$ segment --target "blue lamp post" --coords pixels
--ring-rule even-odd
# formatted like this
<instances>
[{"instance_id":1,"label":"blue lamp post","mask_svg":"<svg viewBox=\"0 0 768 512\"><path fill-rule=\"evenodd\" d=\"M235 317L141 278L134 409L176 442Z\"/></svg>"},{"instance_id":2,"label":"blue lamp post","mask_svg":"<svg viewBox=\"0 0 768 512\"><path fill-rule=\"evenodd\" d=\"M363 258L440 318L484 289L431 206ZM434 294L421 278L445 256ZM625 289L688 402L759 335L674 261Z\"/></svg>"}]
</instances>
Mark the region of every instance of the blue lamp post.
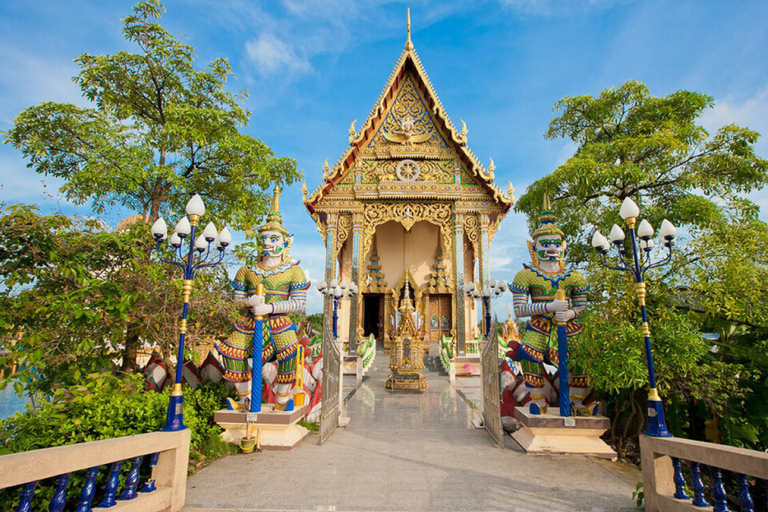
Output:
<instances>
[{"instance_id":1,"label":"blue lamp post","mask_svg":"<svg viewBox=\"0 0 768 512\"><path fill-rule=\"evenodd\" d=\"M507 287L503 280L495 281L492 277L487 284L479 291L474 282L467 283L464 287L464 291L467 296L473 299L482 298L484 307L484 314L485 333L486 337L490 332L491 324L491 299L498 297L505 292Z\"/></svg>"},{"instance_id":2,"label":"blue lamp post","mask_svg":"<svg viewBox=\"0 0 768 512\"><path fill-rule=\"evenodd\" d=\"M634 281L642 319L642 332L645 344L646 359L649 376L648 418L648 429L645 434L656 437L672 437L666 425L662 401L657 390L650 340L650 332L645 305L646 287L644 280L645 273L650 269L658 267L670 261L675 238L676 228L666 219L662 222L660 233L663 244L668 250L666 257L656 262L652 262L650 253L654 245L652 238L655 229L644 219L636 226L640 208L629 198L625 198L619 213L629 228L631 250L632 254L629 260L627 249L623 247L625 236L623 231L618 225L614 225L610 233L610 242L597 230L593 236L592 245L599 252L601 264L607 268L630 273ZM616 246L621 263L618 267L607 264L606 257L611 243Z\"/></svg>"},{"instance_id":3,"label":"blue lamp post","mask_svg":"<svg viewBox=\"0 0 768 512\"><path fill-rule=\"evenodd\" d=\"M169 241L172 248L171 257L164 257L161 252L161 246L167 237L167 225L161 217L152 225L152 233L156 241L156 251L161 261L179 266L184 270L182 290L183 306L179 329L180 333L175 381L171 394L166 423L163 430L168 431L182 430L186 428L183 422L183 395L181 382L184 359L185 338L187 330L187 317L194 276L197 270L217 266L223 259L226 247L231 243L231 234L226 227L219 234L213 223L208 223L199 237L195 239L197 226L205 211L205 206L199 195L195 194L186 206L187 217L182 218L176 225L175 230ZM218 234L218 239L214 249L219 252L212 254L211 246ZM186 239L188 248L182 248Z\"/></svg>"}]
</instances>

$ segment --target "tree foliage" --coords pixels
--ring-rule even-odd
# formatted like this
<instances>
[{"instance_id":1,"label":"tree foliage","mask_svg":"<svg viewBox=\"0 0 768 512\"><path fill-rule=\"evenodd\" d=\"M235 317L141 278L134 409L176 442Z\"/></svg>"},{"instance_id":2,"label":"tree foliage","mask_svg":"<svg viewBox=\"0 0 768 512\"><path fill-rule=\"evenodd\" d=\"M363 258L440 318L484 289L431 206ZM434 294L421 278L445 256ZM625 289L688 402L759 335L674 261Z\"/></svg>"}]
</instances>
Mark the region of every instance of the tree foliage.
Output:
<instances>
[{"instance_id":1,"label":"tree foliage","mask_svg":"<svg viewBox=\"0 0 768 512\"><path fill-rule=\"evenodd\" d=\"M531 224L537 221L544 193L549 194L569 244L567 258L583 267L591 284L590 303L581 320L585 325L577 355L595 378L595 387L611 399L613 415L612 435L620 453L643 428L647 374L638 307L630 275L602 268L588 241L595 228L607 233L613 223L624 224L618 214L620 203L629 196L641 207L641 216L657 227L664 217L684 229L670 263L645 275L648 288L647 302L658 387L667 404L670 428L695 438L704 436L701 411L734 430L739 418L749 418L748 407L755 397L767 395L765 383L760 381L768 370L764 350L768 330L766 294L768 227L757 219L757 207L742 196L768 184L768 162L755 154L756 132L733 124L722 127L712 137L698 123L703 112L714 105L711 96L682 90L663 97L653 97L642 83L631 81L596 96L566 97L555 104L556 115L546 134L548 138L567 137L578 145L574 156L552 173L534 182L516 204L517 210L527 213ZM744 426L729 442L763 448L768 437L768 414L751 415L752 437L746 436ZM721 336L717 343L702 337L703 332Z\"/></svg>"},{"instance_id":2,"label":"tree foliage","mask_svg":"<svg viewBox=\"0 0 768 512\"><path fill-rule=\"evenodd\" d=\"M120 232L107 231L97 220L72 218L61 215L41 215L31 206L14 206L0 212L0 336L6 340L6 348L13 349L5 364L12 359L20 369L16 386L28 381L32 388L48 393L57 387L74 384L85 374L110 369L112 361L122 359L124 372L133 370L128 361L135 361L135 350L141 348L158 350L164 358L169 369L175 368L171 355L178 339L178 319L182 307L180 274L177 269L151 262L150 251L153 241L147 224L139 222ZM214 339L226 330L235 310L228 289L228 278L223 270L197 274L190 305L188 347Z\"/></svg>"},{"instance_id":3,"label":"tree foliage","mask_svg":"<svg viewBox=\"0 0 768 512\"><path fill-rule=\"evenodd\" d=\"M646 86L636 81L628 81L618 88L609 88L595 98L590 95L563 98L554 105L558 115L552 120L546 134L548 138L567 137L578 145L575 155L552 173L534 182L515 205L516 210L527 214L532 221L536 219L545 193L549 194L557 210L561 227L568 233L583 235L585 226L594 226L606 233L613 223L620 222L618 207L629 196L641 207L644 217L657 227L664 217L677 225L706 226L720 215L719 205L730 202L739 195L762 187L768 179L768 162L754 154L754 144L759 136L758 132L732 124L722 127L712 137L697 122L704 111L713 106L713 99L705 94L681 90L664 97L651 96ZM585 236L571 239L569 256L573 261L584 262L590 249Z\"/></svg>"},{"instance_id":4,"label":"tree foliage","mask_svg":"<svg viewBox=\"0 0 768 512\"><path fill-rule=\"evenodd\" d=\"M69 104L46 102L27 108L15 119L13 128L5 133L5 141L21 151L36 172L65 179L62 189L67 198L78 204L90 202L97 212L118 204L153 219L170 212L180 212L192 193L200 193L206 201L212 220L225 221L237 229L251 228L268 206L264 190L274 183L291 183L299 177L294 160L276 156L261 140L239 133L239 128L248 124L250 114L242 105L247 93L232 94L224 89L232 68L225 58L215 59L202 72L194 68L194 48L168 33L158 22L165 10L159 0L149 0L135 4L134 14L124 19L123 36L138 48L138 53L121 52L111 55L93 55L86 53L75 59L81 70L74 80L94 107L84 108Z\"/></svg>"}]
</instances>

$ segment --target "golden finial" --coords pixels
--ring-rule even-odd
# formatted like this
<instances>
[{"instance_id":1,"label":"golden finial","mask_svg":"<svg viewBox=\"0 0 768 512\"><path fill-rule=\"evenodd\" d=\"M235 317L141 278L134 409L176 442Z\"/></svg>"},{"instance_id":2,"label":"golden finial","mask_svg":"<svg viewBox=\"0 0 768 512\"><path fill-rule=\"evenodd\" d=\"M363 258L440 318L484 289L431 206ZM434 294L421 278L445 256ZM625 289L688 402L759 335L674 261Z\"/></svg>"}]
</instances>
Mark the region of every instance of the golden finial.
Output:
<instances>
[{"instance_id":1,"label":"golden finial","mask_svg":"<svg viewBox=\"0 0 768 512\"><path fill-rule=\"evenodd\" d=\"M550 211L551 209L551 204L550 199L548 194L544 194L543 199L543 206L542 210L545 211Z\"/></svg>"},{"instance_id":2,"label":"golden finial","mask_svg":"<svg viewBox=\"0 0 768 512\"><path fill-rule=\"evenodd\" d=\"M462 118L461 122L462 126L462 129L460 133L460 137L466 141L466 137L468 133L468 130L466 124Z\"/></svg>"},{"instance_id":3,"label":"golden finial","mask_svg":"<svg viewBox=\"0 0 768 512\"><path fill-rule=\"evenodd\" d=\"M302 186L301 190L303 198L302 196L303 203L304 202L305 202L308 195L308 190L306 186L306 182L304 181L302 181Z\"/></svg>"},{"instance_id":4,"label":"golden finial","mask_svg":"<svg viewBox=\"0 0 768 512\"><path fill-rule=\"evenodd\" d=\"M353 120L350 126L349 131L349 144L353 143L353 142L356 137L356 133L355 126L356 120Z\"/></svg>"},{"instance_id":5,"label":"golden finial","mask_svg":"<svg viewBox=\"0 0 768 512\"><path fill-rule=\"evenodd\" d=\"M326 159L323 165L324 172L323 175L323 179L327 179L330 175L330 170L328 162L328 159Z\"/></svg>"},{"instance_id":6,"label":"golden finial","mask_svg":"<svg viewBox=\"0 0 768 512\"><path fill-rule=\"evenodd\" d=\"M405 49L409 51L414 49L414 47L411 40L411 26L410 11L410 7L408 7L407 10L407 41L405 47Z\"/></svg>"},{"instance_id":7,"label":"golden finial","mask_svg":"<svg viewBox=\"0 0 768 512\"><path fill-rule=\"evenodd\" d=\"M495 168L495 163L491 157L490 160L490 164L487 172L490 179L493 180L495 176L494 171L496 167Z\"/></svg>"},{"instance_id":8,"label":"golden finial","mask_svg":"<svg viewBox=\"0 0 768 512\"><path fill-rule=\"evenodd\" d=\"M271 212L275 213L273 212L279 213L280 211L279 202L279 198L281 191L280 187L276 185L273 191L273 196Z\"/></svg>"},{"instance_id":9,"label":"golden finial","mask_svg":"<svg viewBox=\"0 0 768 512\"><path fill-rule=\"evenodd\" d=\"M514 195L515 189L512 184L511 181L508 181L508 193L510 201L510 202L514 202L516 200L515 199Z\"/></svg>"}]
</instances>

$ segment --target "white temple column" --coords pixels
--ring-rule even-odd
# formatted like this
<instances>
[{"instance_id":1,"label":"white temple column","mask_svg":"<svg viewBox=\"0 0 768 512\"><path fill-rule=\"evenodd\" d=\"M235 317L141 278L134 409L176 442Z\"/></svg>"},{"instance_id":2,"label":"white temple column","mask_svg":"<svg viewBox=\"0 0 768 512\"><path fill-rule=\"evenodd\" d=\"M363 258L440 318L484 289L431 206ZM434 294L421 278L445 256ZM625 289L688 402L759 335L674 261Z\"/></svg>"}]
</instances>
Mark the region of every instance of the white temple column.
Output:
<instances>
[{"instance_id":1,"label":"white temple column","mask_svg":"<svg viewBox=\"0 0 768 512\"><path fill-rule=\"evenodd\" d=\"M490 277L489 252L489 231L490 219L487 214L478 214L480 233L480 240L479 247L480 253L478 258L479 262L479 276L480 286L482 287L489 283ZM490 307L490 301L482 300L482 317L483 333L485 328L486 307Z\"/></svg>"},{"instance_id":2,"label":"white temple column","mask_svg":"<svg viewBox=\"0 0 768 512\"><path fill-rule=\"evenodd\" d=\"M356 355L357 339L357 329L359 325L360 317L359 304L362 300L359 292L361 288L359 276L360 268L360 252L361 236L363 216L361 212L354 212L352 215L352 259L351 282L358 286L358 294L350 298L349 340L349 355Z\"/></svg>"},{"instance_id":3,"label":"white temple column","mask_svg":"<svg viewBox=\"0 0 768 512\"><path fill-rule=\"evenodd\" d=\"M454 300L456 307L455 323L456 330L457 356L466 356L465 298L463 289L464 285L464 213L454 213L454 248L453 263L455 279L455 295Z\"/></svg>"},{"instance_id":4,"label":"white temple column","mask_svg":"<svg viewBox=\"0 0 768 512\"><path fill-rule=\"evenodd\" d=\"M336 262L335 245L337 230L338 215L334 213L328 213L326 221L326 249L325 272L325 282L330 286L331 281L335 278L336 272ZM329 319L333 313L333 301L330 295L326 295L324 302L324 316Z\"/></svg>"}]
</instances>

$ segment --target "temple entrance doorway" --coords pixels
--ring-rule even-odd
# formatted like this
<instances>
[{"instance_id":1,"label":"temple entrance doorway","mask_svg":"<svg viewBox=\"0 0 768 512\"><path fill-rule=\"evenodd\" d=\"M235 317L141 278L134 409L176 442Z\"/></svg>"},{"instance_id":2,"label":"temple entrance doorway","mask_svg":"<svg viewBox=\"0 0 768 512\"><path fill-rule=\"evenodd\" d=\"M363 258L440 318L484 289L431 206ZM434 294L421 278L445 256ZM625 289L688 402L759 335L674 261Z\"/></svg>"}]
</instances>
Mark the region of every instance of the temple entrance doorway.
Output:
<instances>
[{"instance_id":1,"label":"temple entrance doorway","mask_svg":"<svg viewBox=\"0 0 768 512\"><path fill-rule=\"evenodd\" d=\"M386 327L384 324L384 294L364 294L363 299L363 329L365 337L373 334L377 341L383 340L384 331Z\"/></svg>"},{"instance_id":2,"label":"temple entrance doorway","mask_svg":"<svg viewBox=\"0 0 768 512\"><path fill-rule=\"evenodd\" d=\"M452 315L452 294L431 294L429 297L429 312L427 317L429 324L429 343L437 343L444 336L451 337Z\"/></svg>"}]
</instances>

